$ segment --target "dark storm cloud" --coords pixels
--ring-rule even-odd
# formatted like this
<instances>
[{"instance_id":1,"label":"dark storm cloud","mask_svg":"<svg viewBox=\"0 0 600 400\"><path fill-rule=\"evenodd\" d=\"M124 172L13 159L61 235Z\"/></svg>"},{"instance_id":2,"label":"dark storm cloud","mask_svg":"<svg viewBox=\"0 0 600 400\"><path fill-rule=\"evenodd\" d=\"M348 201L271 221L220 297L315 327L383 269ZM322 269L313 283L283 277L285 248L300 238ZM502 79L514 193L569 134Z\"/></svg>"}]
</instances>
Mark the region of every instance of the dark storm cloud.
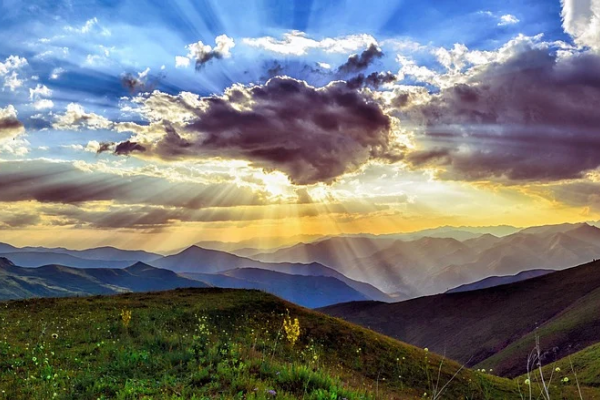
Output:
<instances>
[{"instance_id":1,"label":"dark storm cloud","mask_svg":"<svg viewBox=\"0 0 600 400\"><path fill-rule=\"evenodd\" d=\"M354 89L358 89L364 87L370 87L374 89L377 89L384 84L389 83L395 82L397 79L396 75L395 75L390 72L374 72L366 76L364 74L360 74L346 81L349 88Z\"/></svg>"},{"instance_id":2,"label":"dark storm cloud","mask_svg":"<svg viewBox=\"0 0 600 400\"><path fill-rule=\"evenodd\" d=\"M378 59L383 57L383 52L379 49L377 45L371 44L367 49L363 51L360 55L356 54L349 57L346 63L342 64L338 69L339 74L353 74L361 72L368 68L374 61Z\"/></svg>"},{"instance_id":3,"label":"dark storm cloud","mask_svg":"<svg viewBox=\"0 0 600 400\"><path fill-rule=\"evenodd\" d=\"M98 153L96 154L100 154L104 152L110 151L114 145L114 143L112 142L101 142L96 152Z\"/></svg>"},{"instance_id":4,"label":"dark storm cloud","mask_svg":"<svg viewBox=\"0 0 600 400\"><path fill-rule=\"evenodd\" d=\"M127 141L117 144L114 151L114 154L119 155L124 155L129 154L133 152L143 152L147 149L143 146L138 143L127 140Z\"/></svg>"},{"instance_id":5,"label":"dark storm cloud","mask_svg":"<svg viewBox=\"0 0 600 400\"><path fill-rule=\"evenodd\" d=\"M77 204L92 201L113 201L120 204L144 204L194 209L214 206L231 207L239 205L260 205L265 203L260 193L253 193L250 189L227 183L203 184L191 182L172 182L166 179L141 175L124 176L101 172L87 172L79 169L68 163L54 163L42 161L0 162L0 201L9 202L33 200L44 203Z\"/></svg>"},{"instance_id":6,"label":"dark storm cloud","mask_svg":"<svg viewBox=\"0 0 600 400\"><path fill-rule=\"evenodd\" d=\"M122 86L126 89L132 94L135 94L141 92L148 92L154 90L164 76L165 75L157 76L145 76L147 75L140 76L140 74L136 75L129 73L125 73L120 76Z\"/></svg>"},{"instance_id":7,"label":"dark storm cloud","mask_svg":"<svg viewBox=\"0 0 600 400\"><path fill-rule=\"evenodd\" d=\"M467 83L445 89L425 105L413 107L407 114L410 121L423 124L424 134L416 136L422 150L407 155L407 161L416 167L435 165L444 167L443 177L450 179L498 179L512 181L549 181L582 177L588 171L600 167L600 57L590 54L576 55L559 59L546 50L530 49L520 53L503 63L496 63L476 75Z\"/></svg>"},{"instance_id":8,"label":"dark storm cloud","mask_svg":"<svg viewBox=\"0 0 600 400\"><path fill-rule=\"evenodd\" d=\"M265 84L247 87L235 87L227 92L227 97L212 97L203 99L203 107L195 108L183 104L198 117L179 132L175 127L165 124L167 134L157 142L141 143L146 149L146 154L170 160L218 157L222 158L248 160L255 166L269 170L278 170L287 174L294 183L303 185L321 182L329 183L345 173L354 171L367 162L375 159L387 162L397 162L402 158L403 148L394 143L391 137L391 121L376 102L370 100L366 94L351 89L343 82L337 82L319 89L309 86L305 82L285 77L275 77Z\"/></svg>"},{"instance_id":9,"label":"dark storm cloud","mask_svg":"<svg viewBox=\"0 0 600 400\"><path fill-rule=\"evenodd\" d=\"M0 139L9 137L13 137L17 134L23 131L23 124L18 120L16 116L16 112L12 112L13 109L9 108L4 109L4 110L0 108Z\"/></svg>"}]
</instances>

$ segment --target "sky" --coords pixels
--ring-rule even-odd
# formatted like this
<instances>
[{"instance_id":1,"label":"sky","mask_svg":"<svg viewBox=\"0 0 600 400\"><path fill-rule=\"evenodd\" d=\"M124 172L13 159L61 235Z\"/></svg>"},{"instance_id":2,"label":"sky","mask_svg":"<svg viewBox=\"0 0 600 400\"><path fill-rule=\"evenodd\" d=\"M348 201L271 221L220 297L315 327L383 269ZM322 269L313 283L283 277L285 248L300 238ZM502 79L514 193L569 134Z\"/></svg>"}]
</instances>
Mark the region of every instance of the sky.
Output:
<instances>
[{"instance_id":1,"label":"sky","mask_svg":"<svg viewBox=\"0 0 600 400\"><path fill-rule=\"evenodd\" d=\"M233 0L83 0L2 0L0 10L0 238L14 245L40 245L79 248L103 245L164 251L204 240L238 241L264 237L264 246L316 235L407 232L440 226L534 225L600 220L600 0L462 0L458 1L352 0L243 1Z\"/></svg>"}]
</instances>

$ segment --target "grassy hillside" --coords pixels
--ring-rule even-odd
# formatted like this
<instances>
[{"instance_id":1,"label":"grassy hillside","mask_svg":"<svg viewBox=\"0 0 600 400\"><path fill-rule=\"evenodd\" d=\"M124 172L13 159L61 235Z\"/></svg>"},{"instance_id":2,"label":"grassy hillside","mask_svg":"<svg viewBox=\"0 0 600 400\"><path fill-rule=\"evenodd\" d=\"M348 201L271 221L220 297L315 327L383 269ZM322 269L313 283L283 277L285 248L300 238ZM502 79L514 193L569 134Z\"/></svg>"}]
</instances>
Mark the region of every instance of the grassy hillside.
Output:
<instances>
[{"instance_id":1,"label":"grassy hillside","mask_svg":"<svg viewBox=\"0 0 600 400\"><path fill-rule=\"evenodd\" d=\"M492 368L499 374L513 376L525 373L527 356L533 347L534 333L539 334L543 350L552 350L557 346L556 353L562 357L600 340L600 315L597 311L600 306L600 263L599 261L520 282L476 291L432 296L391 304L372 302L358 302L330 306L323 310L331 315L341 317L420 347L428 347L437 352L446 354L453 359L487 368ZM554 355L549 353L546 358L551 359Z\"/></svg>"},{"instance_id":2,"label":"grassy hillside","mask_svg":"<svg viewBox=\"0 0 600 400\"><path fill-rule=\"evenodd\" d=\"M515 399L523 385L485 373L468 370L427 351L397 341L320 313L301 308L262 292L218 289L185 289L166 292L82 298L40 299L0 303L0 397L10 399L96 399L100 398L135 399L199 399L204 398L245 399L391 399L432 398L449 382L439 399ZM290 321L297 319L300 330L295 343L296 333L283 329L283 322L289 315ZM586 399L600 398L596 392L586 389ZM575 391L569 391L566 398L575 398Z\"/></svg>"},{"instance_id":3,"label":"grassy hillside","mask_svg":"<svg viewBox=\"0 0 600 400\"><path fill-rule=\"evenodd\" d=\"M600 341L600 288L584 296L549 320L543 323L534 331L513 342L503 350L481 363L478 367L485 368L493 368L501 374L509 376L514 376L523 372L524 365L521 360L526 359L535 343L535 335L539 336L541 347L546 350L544 356L544 363L549 364L568 355Z\"/></svg>"},{"instance_id":4,"label":"grassy hillside","mask_svg":"<svg viewBox=\"0 0 600 400\"><path fill-rule=\"evenodd\" d=\"M546 365L543 369L544 376L549 376L553 373L559 377L568 376L570 384L576 384L577 380L582 385L593 387L600 387L600 342L582 350L568 357L566 357L554 363ZM556 369L558 367L558 374Z\"/></svg>"}]
</instances>

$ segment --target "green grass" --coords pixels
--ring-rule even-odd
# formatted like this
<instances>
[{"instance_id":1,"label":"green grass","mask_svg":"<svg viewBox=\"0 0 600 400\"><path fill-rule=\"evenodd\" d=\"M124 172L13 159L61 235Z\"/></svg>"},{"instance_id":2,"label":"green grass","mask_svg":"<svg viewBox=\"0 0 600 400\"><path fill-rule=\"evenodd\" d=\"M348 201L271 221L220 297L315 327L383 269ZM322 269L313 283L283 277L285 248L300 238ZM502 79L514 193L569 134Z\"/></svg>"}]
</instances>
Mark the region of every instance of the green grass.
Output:
<instances>
[{"instance_id":1,"label":"green grass","mask_svg":"<svg viewBox=\"0 0 600 400\"><path fill-rule=\"evenodd\" d=\"M80 298L38 299L0 303L0 398L13 399L297 399L333 400L338 399L403 399L432 398L432 390L438 381L438 389L450 381L440 398L447 399L520 399L517 382L466 369L439 356L323 314L305 309L258 291L207 289L186 289L166 292ZM292 345L281 328L286 315L298 319L301 328L299 340ZM131 311L132 317L128 327L123 323L120 311L124 309ZM599 398L596 392L586 389L587 399ZM573 389L569 387L565 398L576 398Z\"/></svg>"},{"instance_id":2,"label":"green grass","mask_svg":"<svg viewBox=\"0 0 600 400\"><path fill-rule=\"evenodd\" d=\"M560 380L567 376L569 385L575 385L577 379L581 385L593 387L600 387L600 342L573 354L569 357L566 357L554 363L547 365L543 368L543 372L544 376L549 376L553 373ZM560 371L555 371L557 367Z\"/></svg>"},{"instance_id":3,"label":"green grass","mask_svg":"<svg viewBox=\"0 0 600 400\"><path fill-rule=\"evenodd\" d=\"M532 332L515 341L501 351L479 364L477 368L494 368L500 371L517 371L520 375L524 370L527 356L535 344L535 336L539 337L542 350L547 352L547 364L557 360L598 341L598 332L600 332L600 320L598 310L598 304L600 304L600 289L596 289L580 299Z\"/></svg>"}]
</instances>

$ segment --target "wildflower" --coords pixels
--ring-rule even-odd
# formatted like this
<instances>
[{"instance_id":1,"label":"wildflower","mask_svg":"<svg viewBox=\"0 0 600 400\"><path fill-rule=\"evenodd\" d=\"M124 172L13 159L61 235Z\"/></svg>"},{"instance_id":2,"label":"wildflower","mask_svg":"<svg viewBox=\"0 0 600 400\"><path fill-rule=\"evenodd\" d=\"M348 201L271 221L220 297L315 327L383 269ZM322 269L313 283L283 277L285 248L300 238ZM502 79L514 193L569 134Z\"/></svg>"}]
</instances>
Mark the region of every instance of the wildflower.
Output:
<instances>
[{"instance_id":1,"label":"wildflower","mask_svg":"<svg viewBox=\"0 0 600 400\"><path fill-rule=\"evenodd\" d=\"M562 370L558 367L556 367L555 370L555 372L559 372Z\"/></svg>"},{"instance_id":2,"label":"wildflower","mask_svg":"<svg viewBox=\"0 0 600 400\"><path fill-rule=\"evenodd\" d=\"M131 310L127 310L123 309L121 312L121 316L122 322L124 327L127 328L130 322L132 317L132 313Z\"/></svg>"},{"instance_id":3,"label":"wildflower","mask_svg":"<svg viewBox=\"0 0 600 400\"><path fill-rule=\"evenodd\" d=\"M425 352L429 352L429 350L427 347L425 348L424 349Z\"/></svg>"},{"instance_id":4,"label":"wildflower","mask_svg":"<svg viewBox=\"0 0 600 400\"><path fill-rule=\"evenodd\" d=\"M35 362L37 362L37 357L33 356L35 357L32 357L32 361Z\"/></svg>"},{"instance_id":5,"label":"wildflower","mask_svg":"<svg viewBox=\"0 0 600 400\"><path fill-rule=\"evenodd\" d=\"M284 319L283 326L287 339L291 343L292 347L298 339L300 335L300 326L299 321L296 317L293 321L289 316Z\"/></svg>"},{"instance_id":6,"label":"wildflower","mask_svg":"<svg viewBox=\"0 0 600 400\"><path fill-rule=\"evenodd\" d=\"M532 384L531 383L530 379L526 379L524 382L524 384L528 385Z\"/></svg>"},{"instance_id":7,"label":"wildflower","mask_svg":"<svg viewBox=\"0 0 600 400\"><path fill-rule=\"evenodd\" d=\"M58 339L58 334L56 333L54 333L50 336L54 339Z\"/></svg>"},{"instance_id":8,"label":"wildflower","mask_svg":"<svg viewBox=\"0 0 600 400\"><path fill-rule=\"evenodd\" d=\"M266 392L266 393L274 397L275 395L276 397L277 393L275 390L271 389Z\"/></svg>"},{"instance_id":9,"label":"wildflower","mask_svg":"<svg viewBox=\"0 0 600 400\"><path fill-rule=\"evenodd\" d=\"M564 377L562 380L563 383L567 383L569 382L569 378L568 377Z\"/></svg>"}]
</instances>

